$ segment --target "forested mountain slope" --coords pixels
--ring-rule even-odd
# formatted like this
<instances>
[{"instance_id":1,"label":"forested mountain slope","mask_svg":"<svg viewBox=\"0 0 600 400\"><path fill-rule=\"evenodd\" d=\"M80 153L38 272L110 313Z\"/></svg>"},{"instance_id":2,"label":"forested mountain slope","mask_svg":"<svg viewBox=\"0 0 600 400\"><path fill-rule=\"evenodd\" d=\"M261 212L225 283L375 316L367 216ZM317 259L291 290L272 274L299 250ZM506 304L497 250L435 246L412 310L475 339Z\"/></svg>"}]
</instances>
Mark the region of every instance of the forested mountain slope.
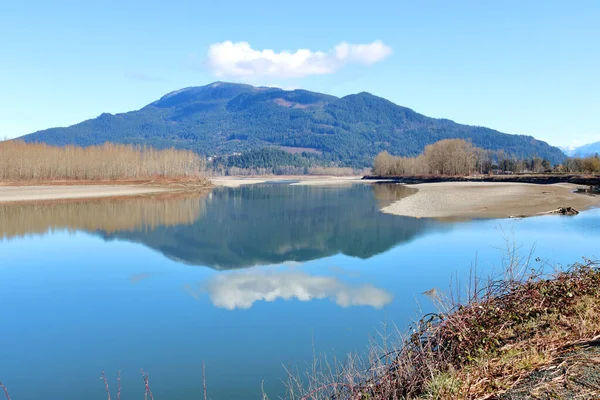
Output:
<instances>
[{"instance_id":1,"label":"forested mountain slope","mask_svg":"<svg viewBox=\"0 0 600 400\"><path fill-rule=\"evenodd\" d=\"M415 155L423 151L424 146L445 138L461 138L471 140L475 146L493 150L503 149L508 153L520 158L539 156L555 163L563 160L564 156L560 150L530 136L505 134L488 128L462 125L446 119L434 119L365 92L339 98L329 95L301 90L288 91L276 88L255 87L241 84L216 82L209 85L182 89L168 94L139 110L115 115L105 113L96 118L65 128L54 128L36 132L22 137L27 142L43 142L56 145L74 144L83 146L108 142L149 145L161 148L172 147L191 149L205 155L224 155L269 147L279 147L296 152L309 151L323 159L337 164L358 167L370 166L375 155L384 150L396 155Z\"/></svg>"}]
</instances>

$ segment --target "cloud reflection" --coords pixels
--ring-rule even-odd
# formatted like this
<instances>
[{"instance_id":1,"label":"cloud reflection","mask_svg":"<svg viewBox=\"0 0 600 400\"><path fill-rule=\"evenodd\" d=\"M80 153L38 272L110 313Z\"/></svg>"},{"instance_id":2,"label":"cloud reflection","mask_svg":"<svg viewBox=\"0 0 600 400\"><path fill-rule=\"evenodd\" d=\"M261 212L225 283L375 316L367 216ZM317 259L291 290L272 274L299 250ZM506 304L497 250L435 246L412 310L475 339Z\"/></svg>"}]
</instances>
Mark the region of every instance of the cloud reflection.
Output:
<instances>
[{"instance_id":1,"label":"cloud reflection","mask_svg":"<svg viewBox=\"0 0 600 400\"><path fill-rule=\"evenodd\" d=\"M369 284L354 286L347 283L334 276L318 276L299 271L265 271L237 272L233 273L216 275L203 285L203 291L207 291L214 306L230 310L239 309L249 309L256 301L266 301L271 302L278 299L308 301L315 299L329 299L344 308L352 306L368 306L380 309L390 303L394 297L388 292Z\"/></svg>"}]
</instances>

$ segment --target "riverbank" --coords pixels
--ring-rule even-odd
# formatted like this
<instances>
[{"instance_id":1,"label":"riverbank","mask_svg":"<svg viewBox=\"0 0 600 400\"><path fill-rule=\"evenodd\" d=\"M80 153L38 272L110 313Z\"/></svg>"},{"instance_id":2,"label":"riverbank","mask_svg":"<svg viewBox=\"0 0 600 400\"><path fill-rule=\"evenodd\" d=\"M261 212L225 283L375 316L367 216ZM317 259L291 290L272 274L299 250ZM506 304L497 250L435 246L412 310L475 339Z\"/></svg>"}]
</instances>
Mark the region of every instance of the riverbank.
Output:
<instances>
[{"instance_id":1,"label":"riverbank","mask_svg":"<svg viewBox=\"0 0 600 400\"><path fill-rule=\"evenodd\" d=\"M119 185L89 185L81 186L71 185L65 186L16 186L0 187L0 203L9 202L40 201L74 199L81 199L100 198L122 196L134 196L144 194L149 194L169 192L175 191L174 189L166 187Z\"/></svg>"},{"instance_id":2,"label":"riverbank","mask_svg":"<svg viewBox=\"0 0 600 400\"><path fill-rule=\"evenodd\" d=\"M502 181L485 182L481 181L457 181L453 178L446 181L408 184L407 187L416 189L416 193L403 198L380 210L385 213L418 218L437 218L441 219L452 218L495 218L526 217L551 213L561 208L571 207L576 210L584 210L594 207L600 206L600 196L573 193L578 189L587 187L569 183L545 184L541 177L533 177L539 181L537 184ZM325 186L330 185L345 185L363 183L391 182L386 179L365 179L358 176L272 176L239 177L231 176L210 178L211 183L216 186L233 187L264 183L289 183L293 185ZM415 177L415 182L420 181Z\"/></svg>"},{"instance_id":3,"label":"riverbank","mask_svg":"<svg viewBox=\"0 0 600 400\"><path fill-rule=\"evenodd\" d=\"M325 185L354 184L357 183L373 183L377 180L363 180L363 177L359 175L355 176L329 176L307 175L266 175L264 176L241 177L237 176L213 177L209 179L212 184L216 186L233 187L237 187L247 185L265 183L275 183L290 182L294 185L312 185L310 186Z\"/></svg>"},{"instance_id":4,"label":"riverbank","mask_svg":"<svg viewBox=\"0 0 600 400\"><path fill-rule=\"evenodd\" d=\"M596 262L586 261L559 272L549 274L520 261L517 254L509 250L507 255L512 260L500 277L482 281L473 276L468 283L467 292L461 295L459 287L452 293L442 293L434 289L424 293L436 304L438 311L427 315L412 325L407 336L401 336L399 345L391 347L375 345L365 366L352 357L344 365L343 373L327 375L327 371L311 371L308 388L298 385L299 398L330 399L487 399L581 399L596 400L600 397L600 269Z\"/></svg>"},{"instance_id":5,"label":"riverbank","mask_svg":"<svg viewBox=\"0 0 600 400\"><path fill-rule=\"evenodd\" d=\"M267 176L239 177L229 176L225 177L169 179L143 180L108 180L104 181L96 180L58 180L0 181L0 202L18 202L75 199L84 199L139 195L198 190L205 190L214 186L233 187L264 183L280 183L289 182L294 185L336 185L362 183L373 183L377 181L362 180L362 176L308 176L304 175L296 176L265 175Z\"/></svg>"},{"instance_id":6,"label":"riverbank","mask_svg":"<svg viewBox=\"0 0 600 400\"><path fill-rule=\"evenodd\" d=\"M480 175L460 176L438 175L415 175L387 176L367 175L362 178L366 180L384 180L407 184L433 183L448 182L473 182L506 183L524 183L546 185L561 183L566 183L578 185L595 186L600 186L600 175L594 174L503 174L499 175Z\"/></svg>"},{"instance_id":7,"label":"riverbank","mask_svg":"<svg viewBox=\"0 0 600 400\"><path fill-rule=\"evenodd\" d=\"M210 188L208 181L203 179L187 179L134 180L112 181L96 181L92 180L80 181L67 180L61 181L8 181L0 182L0 203L80 199L87 199L132 196L202 190Z\"/></svg>"},{"instance_id":8,"label":"riverbank","mask_svg":"<svg viewBox=\"0 0 600 400\"><path fill-rule=\"evenodd\" d=\"M384 213L420 218L501 218L534 216L552 212L562 207L571 207L577 210L584 210L594 207L600 206L600 196L574 193L580 186L574 184L564 183L546 185L522 183L469 182L440 182L408 185L408 187L417 189L416 193L402 199L382 209Z\"/></svg>"}]
</instances>

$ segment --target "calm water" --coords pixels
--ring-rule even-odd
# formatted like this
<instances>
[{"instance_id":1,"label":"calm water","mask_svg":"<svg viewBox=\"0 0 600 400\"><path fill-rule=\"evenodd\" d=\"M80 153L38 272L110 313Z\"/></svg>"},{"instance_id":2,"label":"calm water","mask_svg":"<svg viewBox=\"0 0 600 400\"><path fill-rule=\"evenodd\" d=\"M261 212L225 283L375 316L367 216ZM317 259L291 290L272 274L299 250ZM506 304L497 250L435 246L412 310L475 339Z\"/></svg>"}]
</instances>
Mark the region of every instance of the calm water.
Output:
<instances>
[{"instance_id":1,"label":"calm water","mask_svg":"<svg viewBox=\"0 0 600 400\"><path fill-rule=\"evenodd\" d=\"M369 338L386 319L403 328L432 306L422 292L434 287L446 290L452 277L464 278L475 261L480 274L501 268L505 236L513 237L526 254L535 245L534 255L552 263L567 265L586 257L600 256L600 211L594 210L572 217L551 216L520 220L441 222L380 214L379 208L411 191L398 185L358 185L343 187L317 187L269 184L231 189L219 189L205 196L178 196L107 201L69 202L44 205L0 205L0 379L9 387L13 400L54 399L107 399L99 375L104 369L114 385L118 369L123 373L123 399L138 398L144 393L139 368L149 371L151 387L157 399L199 399L202 393L201 366L205 362L209 396L213 399L259 399L262 380L270 398L278 398L285 375L282 365L304 367L312 358L313 341L317 352L332 355L366 351Z\"/></svg>"}]
</instances>

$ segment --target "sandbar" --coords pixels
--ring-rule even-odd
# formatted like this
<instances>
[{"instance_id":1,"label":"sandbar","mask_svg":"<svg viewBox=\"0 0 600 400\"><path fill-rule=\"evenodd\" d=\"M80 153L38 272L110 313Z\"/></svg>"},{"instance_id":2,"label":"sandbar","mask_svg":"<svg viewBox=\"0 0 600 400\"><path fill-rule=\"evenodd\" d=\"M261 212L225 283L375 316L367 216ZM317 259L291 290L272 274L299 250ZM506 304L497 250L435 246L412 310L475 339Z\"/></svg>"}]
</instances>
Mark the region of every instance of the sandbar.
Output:
<instances>
[{"instance_id":1,"label":"sandbar","mask_svg":"<svg viewBox=\"0 0 600 400\"><path fill-rule=\"evenodd\" d=\"M51 200L98 198L120 196L132 196L136 195L167 192L171 192L178 189L173 187L166 187L147 185L36 185L34 186L0 186L0 202L44 201Z\"/></svg>"},{"instance_id":2,"label":"sandbar","mask_svg":"<svg viewBox=\"0 0 600 400\"><path fill-rule=\"evenodd\" d=\"M600 206L600 197L573 192L582 186L563 183L548 185L517 183L459 182L443 182L408 185L406 186L417 189L416 193L395 202L381 210L385 213L418 218L502 218L535 216L550 213L561 207L572 207L579 211Z\"/></svg>"},{"instance_id":3,"label":"sandbar","mask_svg":"<svg viewBox=\"0 0 600 400\"><path fill-rule=\"evenodd\" d=\"M264 183L271 183L293 181L292 185L304 185L317 186L362 183L373 183L378 181L372 180L362 180L362 176L330 176L306 175L294 176L271 175L267 176L242 177L236 176L215 177L209 178L211 183L216 186L233 187L238 187L244 185L248 185Z\"/></svg>"}]
</instances>

